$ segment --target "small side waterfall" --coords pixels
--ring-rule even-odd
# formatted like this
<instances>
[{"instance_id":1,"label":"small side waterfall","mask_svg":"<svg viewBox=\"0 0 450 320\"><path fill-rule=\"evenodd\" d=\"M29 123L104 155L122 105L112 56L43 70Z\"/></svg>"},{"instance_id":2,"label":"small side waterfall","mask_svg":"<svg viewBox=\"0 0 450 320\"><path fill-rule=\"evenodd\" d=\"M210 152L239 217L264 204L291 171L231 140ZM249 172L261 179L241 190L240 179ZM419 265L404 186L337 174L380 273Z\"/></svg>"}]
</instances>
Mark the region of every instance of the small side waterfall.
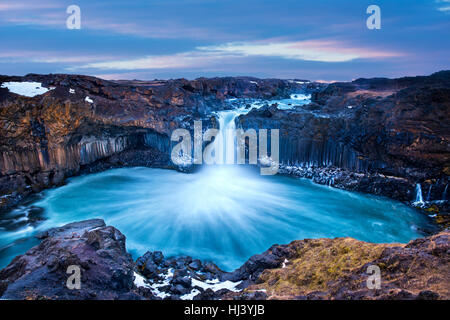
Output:
<instances>
[{"instance_id":1,"label":"small side waterfall","mask_svg":"<svg viewBox=\"0 0 450 320\"><path fill-rule=\"evenodd\" d=\"M329 178L328 181L328 186L331 187L335 184L335 179L333 178Z\"/></svg>"},{"instance_id":2,"label":"small side waterfall","mask_svg":"<svg viewBox=\"0 0 450 320\"><path fill-rule=\"evenodd\" d=\"M416 186L416 196L415 203L420 204L424 204L423 196L422 193L422 189L420 183L417 183Z\"/></svg>"},{"instance_id":3,"label":"small side waterfall","mask_svg":"<svg viewBox=\"0 0 450 320\"><path fill-rule=\"evenodd\" d=\"M427 197L426 201L430 201L431 199L431 194L432 186L430 183L430 186L428 190Z\"/></svg>"},{"instance_id":4,"label":"small side waterfall","mask_svg":"<svg viewBox=\"0 0 450 320\"><path fill-rule=\"evenodd\" d=\"M447 194L448 183L445 188L443 193L442 200L446 200Z\"/></svg>"}]
</instances>

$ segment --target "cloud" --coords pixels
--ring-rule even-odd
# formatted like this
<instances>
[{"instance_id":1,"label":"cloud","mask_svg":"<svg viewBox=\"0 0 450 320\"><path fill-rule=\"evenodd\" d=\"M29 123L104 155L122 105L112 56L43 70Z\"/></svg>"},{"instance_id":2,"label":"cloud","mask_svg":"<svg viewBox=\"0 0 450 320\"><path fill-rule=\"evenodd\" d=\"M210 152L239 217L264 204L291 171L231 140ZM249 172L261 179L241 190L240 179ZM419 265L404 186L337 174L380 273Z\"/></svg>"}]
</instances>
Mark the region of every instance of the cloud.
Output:
<instances>
[{"instance_id":1,"label":"cloud","mask_svg":"<svg viewBox=\"0 0 450 320\"><path fill-rule=\"evenodd\" d=\"M66 14L64 4L52 2L23 0L19 3L15 2L4 2L0 3L0 25L29 25L44 26L60 28L65 27L65 21L68 15Z\"/></svg>"},{"instance_id":2,"label":"cloud","mask_svg":"<svg viewBox=\"0 0 450 320\"><path fill-rule=\"evenodd\" d=\"M25 61L28 62L47 63L52 64L57 63L61 64L70 63L86 63L98 61L102 61L110 59L117 59L117 56L109 55L74 54L73 52L63 51L44 51L22 50L11 50L7 51L0 51L0 59L16 62L21 62Z\"/></svg>"},{"instance_id":3,"label":"cloud","mask_svg":"<svg viewBox=\"0 0 450 320\"><path fill-rule=\"evenodd\" d=\"M110 18L99 17L94 10L85 9L81 7L82 22L81 29L106 34L116 34L155 39L212 39L229 39L231 35L209 29L186 25L178 22L160 18L154 18L150 20L141 20L130 17ZM21 25L45 27L52 29L66 29L66 20L69 15L66 12L66 6L51 2L37 3L29 1L20 3L10 2L0 3L0 24L5 25Z\"/></svg>"},{"instance_id":4,"label":"cloud","mask_svg":"<svg viewBox=\"0 0 450 320\"><path fill-rule=\"evenodd\" d=\"M247 57L272 57L293 60L297 60L323 62L346 62L358 59L381 59L402 56L401 53L346 46L342 43L334 41L313 40L309 41L285 42L274 42L273 39L269 41L260 41L248 43L231 43L215 46L209 46L197 47L195 51L180 53L169 55L152 55L136 59L116 60L90 63L74 68L78 69L126 70L163 69L202 67L216 65L226 60L234 60Z\"/></svg>"},{"instance_id":5,"label":"cloud","mask_svg":"<svg viewBox=\"0 0 450 320\"><path fill-rule=\"evenodd\" d=\"M28 1L22 0L21 3L17 3L17 1L11 2L12 1L7 2L3 1L0 4L0 11L31 11L43 9L59 8L63 7L61 6L63 5L52 2L46 2L40 1L38 2L34 0L32 1Z\"/></svg>"},{"instance_id":6,"label":"cloud","mask_svg":"<svg viewBox=\"0 0 450 320\"><path fill-rule=\"evenodd\" d=\"M228 43L223 45L199 47L198 50L214 52L225 54L233 54L245 56L253 56L276 57L295 60L330 62L345 62L357 59L376 58L385 58L401 56L403 54L392 52L354 47L349 47L336 41L310 40L312 41L282 42L274 42L260 43L256 42L248 43Z\"/></svg>"},{"instance_id":7,"label":"cloud","mask_svg":"<svg viewBox=\"0 0 450 320\"><path fill-rule=\"evenodd\" d=\"M226 35L215 32L211 30L188 26L173 22L170 22L166 20L162 21L155 20L151 22L141 23L121 21L119 22L111 20L101 19L93 19L88 18L84 19L82 28L93 31L105 31L109 33L128 35L145 38L158 39L178 39L182 38L197 39L208 39L220 37L226 37Z\"/></svg>"},{"instance_id":8,"label":"cloud","mask_svg":"<svg viewBox=\"0 0 450 320\"><path fill-rule=\"evenodd\" d=\"M189 52L181 53L171 55L147 56L143 58L111 61L90 63L77 67L83 69L121 70L133 70L156 69L171 69L176 68L199 67L203 67L211 64L220 59L225 58L223 55L213 53Z\"/></svg>"},{"instance_id":9,"label":"cloud","mask_svg":"<svg viewBox=\"0 0 450 320\"><path fill-rule=\"evenodd\" d=\"M114 57L105 55L101 56L97 55L72 55L69 53L60 53L62 54L57 54L53 56L40 57L36 57L32 58L32 62L43 63L85 63L95 61L101 61L107 59L114 59Z\"/></svg>"},{"instance_id":10,"label":"cloud","mask_svg":"<svg viewBox=\"0 0 450 320\"><path fill-rule=\"evenodd\" d=\"M450 0L436 0L436 3L439 3L445 6L442 7L438 7L437 10L446 13L450 13Z\"/></svg>"},{"instance_id":11,"label":"cloud","mask_svg":"<svg viewBox=\"0 0 450 320\"><path fill-rule=\"evenodd\" d=\"M19 25L33 25L50 27L61 28L65 28L66 26L64 17L48 13L35 17L18 17L6 18L2 19L2 22L6 22L10 24Z\"/></svg>"},{"instance_id":12,"label":"cloud","mask_svg":"<svg viewBox=\"0 0 450 320\"><path fill-rule=\"evenodd\" d=\"M148 77L148 76L149 75L144 72L132 72L128 73L112 73L96 74L92 75L95 77L100 78L107 80L122 80L129 79L127 80L138 79L142 79Z\"/></svg>"}]
</instances>

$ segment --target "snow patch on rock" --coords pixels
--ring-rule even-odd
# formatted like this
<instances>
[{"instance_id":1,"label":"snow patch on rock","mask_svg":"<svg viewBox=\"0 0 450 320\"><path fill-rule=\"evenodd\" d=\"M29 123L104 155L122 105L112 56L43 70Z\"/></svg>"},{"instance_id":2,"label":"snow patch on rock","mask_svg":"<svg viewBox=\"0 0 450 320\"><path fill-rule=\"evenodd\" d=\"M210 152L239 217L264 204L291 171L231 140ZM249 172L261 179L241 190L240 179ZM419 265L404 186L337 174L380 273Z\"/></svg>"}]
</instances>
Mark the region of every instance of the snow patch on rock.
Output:
<instances>
[{"instance_id":1,"label":"snow patch on rock","mask_svg":"<svg viewBox=\"0 0 450 320\"><path fill-rule=\"evenodd\" d=\"M181 300L193 300L194 297L200 293L200 291L196 289L193 289L192 292L189 293L181 296L180 297Z\"/></svg>"},{"instance_id":2,"label":"snow patch on rock","mask_svg":"<svg viewBox=\"0 0 450 320\"><path fill-rule=\"evenodd\" d=\"M311 98L311 94L291 94L290 97L290 99L295 100L310 100Z\"/></svg>"},{"instance_id":3,"label":"snow patch on rock","mask_svg":"<svg viewBox=\"0 0 450 320\"><path fill-rule=\"evenodd\" d=\"M6 82L1 85L1 88L6 88L11 92L20 95L30 97L35 97L35 96L43 94L49 91L55 89L55 87L51 87L50 89L44 87L43 88L41 83L37 82Z\"/></svg>"},{"instance_id":4,"label":"snow patch on rock","mask_svg":"<svg viewBox=\"0 0 450 320\"><path fill-rule=\"evenodd\" d=\"M242 281L237 282L233 282L228 280L220 283L219 279L210 280L202 281L192 278L192 286L197 286L205 290L210 289L214 291L214 292L223 289L227 289L234 292L238 292L242 290L236 288Z\"/></svg>"},{"instance_id":5,"label":"snow patch on rock","mask_svg":"<svg viewBox=\"0 0 450 320\"><path fill-rule=\"evenodd\" d=\"M135 283L136 287L140 287L151 288L151 287L146 281L144 277L139 274L135 272L134 273L134 285Z\"/></svg>"}]
</instances>

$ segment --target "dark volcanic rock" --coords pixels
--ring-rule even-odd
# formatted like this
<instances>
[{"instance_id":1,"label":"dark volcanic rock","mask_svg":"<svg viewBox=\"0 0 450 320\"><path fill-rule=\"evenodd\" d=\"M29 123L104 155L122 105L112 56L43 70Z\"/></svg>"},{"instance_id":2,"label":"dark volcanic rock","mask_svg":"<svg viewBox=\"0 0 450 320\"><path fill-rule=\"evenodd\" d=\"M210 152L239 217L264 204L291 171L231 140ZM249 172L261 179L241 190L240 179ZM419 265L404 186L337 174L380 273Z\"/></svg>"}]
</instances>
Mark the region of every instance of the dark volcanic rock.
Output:
<instances>
[{"instance_id":1,"label":"dark volcanic rock","mask_svg":"<svg viewBox=\"0 0 450 320\"><path fill-rule=\"evenodd\" d=\"M192 282L191 280L192 279L187 276L180 276L176 277L175 274L172 280L172 283L176 285L180 285L183 287L188 288L190 287Z\"/></svg>"},{"instance_id":2,"label":"dark volcanic rock","mask_svg":"<svg viewBox=\"0 0 450 320\"><path fill-rule=\"evenodd\" d=\"M361 79L348 83L335 83L314 91L311 104L289 110L280 110L268 107L252 111L238 118L238 125L246 129L272 128L280 130L280 149L281 173L310 178L316 182L350 190L355 190L382 195L404 201L413 201L416 196L415 189L417 182L422 185L424 199L428 201L449 200L445 191L449 183L450 165L450 71L443 71L430 76L394 79Z\"/></svg>"},{"instance_id":3,"label":"dark volcanic rock","mask_svg":"<svg viewBox=\"0 0 450 320\"><path fill-rule=\"evenodd\" d=\"M162 265L164 261L164 257L161 251L154 252L146 252L143 256L138 258L135 265L137 270L144 276L148 279L158 278L160 273L164 271L166 266Z\"/></svg>"},{"instance_id":4,"label":"dark volcanic rock","mask_svg":"<svg viewBox=\"0 0 450 320\"><path fill-rule=\"evenodd\" d=\"M232 299L237 300L289 299L301 300L347 299L448 299L450 293L448 283L450 279L449 262L450 231L444 231L436 235L412 241L408 244L378 244L368 243L349 238L323 239L309 239L294 241L287 245L275 245L265 252L252 257L240 268L232 272L224 272L211 263L197 271L191 269L185 262L190 257L179 257L180 263L161 263L174 267L169 270L161 270L158 283L167 283L167 286L158 285L159 291L166 294L166 299L178 299L189 293L194 300ZM378 266L381 271L381 289L368 289L367 282L369 275L367 271L369 266ZM228 282L234 290L222 289L213 285ZM217 270L212 277L204 277L208 271ZM146 259L151 259L154 253L146 253ZM167 260L173 262L179 259L174 257ZM197 281L204 283L199 287Z\"/></svg>"},{"instance_id":5,"label":"dark volcanic rock","mask_svg":"<svg viewBox=\"0 0 450 320\"><path fill-rule=\"evenodd\" d=\"M309 178L319 183L329 184L336 187L382 195L404 201L415 200L415 185L420 182L427 201L448 200L447 189L450 171L449 146L450 71L441 71L430 76L393 79L359 79L349 83L337 83L326 85L315 83L298 84L294 81L267 79L263 80L245 77L158 81L107 81L91 77L71 75L28 75L24 77L0 76L0 83L8 81L37 81L54 89L33 98L24 97L11 93L6 89L0 90L0 196L0 210L6 210L21 202L25 196L51 186L61 185L67 177L82 173L90 173L116 167L131 166L143 166L175 168L170 160L170 134L176 128L192 129L193 120L203 120L206 127L217 127L217 120L211 116L212 112L232 107L223 101L228 98L254 98L267 99L282 98L295 91L311 92L313 103L290 110L278 110L275 105L263 107L239 118L238 125L244 128L280 129L281 172ZM446 203L435 203L442 214L448 212ZM176 168L185 171L192 168ZM94 102L86 101L87 96Z\"/></svg>"},{"instance_id":6,"label":"dark volcanic rock","mask_svg":"<svg viewBox=\"0 0 450 320\"><path fill-rule=\"evenodd\" d=\"M281 266L285 259L289 258L296 253L292 248L286 245L274 245L268 250L261 254L258 254L253 256L239 268L233 272L223 276L223 279L230 280L234 281L245 280L252 282L256 281L261 273L266 269L270 269L277 268Z\"/></svg>"},{"instance_id":7,"label":"dark volcanic rock","mask_svg":"<svg viewBox=\"0 0 450 320\"><path fill-rule=\"evenodd\" d=\"M307 299L311 300L334 299L381 299L385 300L436 299L450 299L450 230L432 236L411 241L407 245L397 244L377 244L361 242L351 238L321 239L307 239L293 242L286 247L291 250L286 252L285 257L288 261L280 267L264 270L256 281L242 292L227 294L225 298L234 299L248 299L249 296L256 299L253 295L262 292L270 299ZM368 284L369 278L373 273L367 271L374 266L378 267L380 271L380 288L369 288ZM282 250L287 250L285 245Z\"/></svg>"},{"instance_id":8,"label":"dark volcanic rock","mask_svg":"<svg viewBox=\"0 0 450 320\"><path fill-rule=\"evenodd\" d=\"M211 117L213 111L225 108L224 99L236 97L247 98L263 98L282 97L301 87L294 82L272 79L261 80L252 78L227 78L199 79L191 81L183 79L164 81L108 81L86 76L68 75L41 75L31 74L24 77L0 76L0 83L11 81L36 81L47 87L55 87L47 93L30 98L11 93L4 87L0 91L0 197L0 210L6 210L20 202L25 196L48 187L62 184L67 177L82 173L99 171L114 167L131 166L174 167L170 160L170 135L175 128L193 129L193 120L204 120L206 126L215 126Z\"/></svg>"},{"instance_id":9,"label":"dark volcanic rock","mask_svg":"<svg viewBox=\"0 0 450 320\"><path fill-rule=\"evenodd\" d=\"M287 245L275 245L265 252L252 257L241 267L233 272L225 272L212 263L202 263L187 256L165 258L160 251L148 252L134 262L125 249L125 237L114 227L105 226L103 220L95 219L70 224L40 233L41 244L29 250L26 254L16 257L7 267L0 271L0 298L5 299L188 299L201 300L231 299L240 300L287 299L446 299L450 297L449 283L450 279L450 231L445 231L430 237L415 240L406 245L398 244L378 244L368 243L349 238L297 240ZM68 266L80 266L81 274L81 289L67 289ZM368 289L367 284L369 266L378 266L381 271L381 287L377 289Z\"/></svg>"},{"instance_id":10,"label":"dark volcanic rock","mask_svg":"<svg viewBox=\"0 0 450 320\"><path fill-rule=\"evenodd\" d=\"M113 227L106 226L103 220L95 219L69 224L59 228L52 229L39 235L42 241L39 245L29 250L26 254L16 257L7 267L0 271L0 278L1 288L0 295L2 299L135 299L141 297L134 292L133 262L125 247L125 236ZM79 266L81 273L81 289L71 289L66 286L69 275L67 271L69 266Z\"/></svg>"},{"instance_id":11,"label":"dark volcanic rock","mask_svg":"<svg viewBox=\"0 0 450 320\"><path fill-rule=\"evenodd\" d=\"M200 300L216 300L232 291L225 288L214 287L219 284L223 284L231 277L227 277L228 273L223 271L211 262L203 263L199 260L194 260L188 256L183 256L164 258L161 252L148 252L136 260L136 271L147 279L153 286L154 293L165 299L182 299L184 295L190 294L191 299ZM237 287L241 282L228 283L233 287ZM153 266L152 272L148 272L147 267L149 264Z\"/></svg>"},{"instance_id":12,"label":"dark volcanic rock","mask_svg":"<svg viewBox=\"0 0 450 320\"><path fill-rule=\"evenodd\" d=\"M197 259L195 260L194 260L187 266L191 269L196 271L201 269L202 265L201 261Z\"/></svg>"}]
</instances>

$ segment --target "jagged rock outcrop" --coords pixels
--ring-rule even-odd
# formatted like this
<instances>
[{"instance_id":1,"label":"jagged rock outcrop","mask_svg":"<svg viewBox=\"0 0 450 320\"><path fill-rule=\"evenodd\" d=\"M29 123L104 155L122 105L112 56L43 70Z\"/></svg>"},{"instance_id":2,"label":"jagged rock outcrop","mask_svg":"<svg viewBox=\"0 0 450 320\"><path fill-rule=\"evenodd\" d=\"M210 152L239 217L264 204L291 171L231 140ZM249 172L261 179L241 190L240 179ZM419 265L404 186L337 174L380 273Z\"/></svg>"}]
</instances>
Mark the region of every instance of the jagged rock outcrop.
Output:
<instances>
[{"instance_id":1,"label":"jagged rock outcrop","mask_svg":"<svg viewBox=\"0 0 450 320\"><path fill-rule=\"evenodd\" d=\"M444 231L430 237L414 240L407 244L380 244L368 243L349 238L297 240L287 245L275 245L265 252L252 257L241 267L232 272L224 272L211 262L205 262L186 256L164 258L162 251L148 252L134 262L125 248L125 237L114 227L106 226L103 220L95 219L69 224L40 234L41 243L24 254L13 259L7 267L0 271L0 299L186 299L190 300L233 299L406 299L450 299L450 230ZM81 272L80 289L69 289L66 284L69 277L67 270L70 265L80 266ZM381 279L379 289L368 289L368 266L379 266Z\"/></svg>"},{"instance_id":2,"label":"jagged rock outcrop","mask_svg":"<svg viewBox=\"0 0 450 320\"><path fill-rule=\"evenodd\" d=\"M262 255L271 255L276 250L283 250L285 260L276 267L271 269L265 269L259 276L255 283L246 288L243 292L228 294L228 298L239 299L247 299L264 294L265 298L272 299L307 299L311 300L322 299L337 299L341 300L358 299L408 300L413 299L450 299L450 231L446 230L430 237L414 240L407 244L377 244L361 242L351 238L321 239L307 239L293 242L286 246L276 246ZM380 287L376 288L374 283L369 277L375 272L368 266L374 266L380 269Z\"/></svg>"},{"instance_id":3,"label":"jagged rock outcrop","mask_svg":"<svg viewBox=\"0 0 450 320\"><path fill-rule=\"evenodd\" d=\"M68 224L59 228L51 229L39 235L42 242L37 246L29 250L26 254L16 257L7 267L0 271L0 295L2 299L137 299L142 297L134 291L134 265L130 254L126 252L124 235L114 227L106 226L103 220L94 219ZM69 289L67 282L72 271L68 272L68 266L78 266L80 270L80 289Z\"/></svg>"}]
</instances>

